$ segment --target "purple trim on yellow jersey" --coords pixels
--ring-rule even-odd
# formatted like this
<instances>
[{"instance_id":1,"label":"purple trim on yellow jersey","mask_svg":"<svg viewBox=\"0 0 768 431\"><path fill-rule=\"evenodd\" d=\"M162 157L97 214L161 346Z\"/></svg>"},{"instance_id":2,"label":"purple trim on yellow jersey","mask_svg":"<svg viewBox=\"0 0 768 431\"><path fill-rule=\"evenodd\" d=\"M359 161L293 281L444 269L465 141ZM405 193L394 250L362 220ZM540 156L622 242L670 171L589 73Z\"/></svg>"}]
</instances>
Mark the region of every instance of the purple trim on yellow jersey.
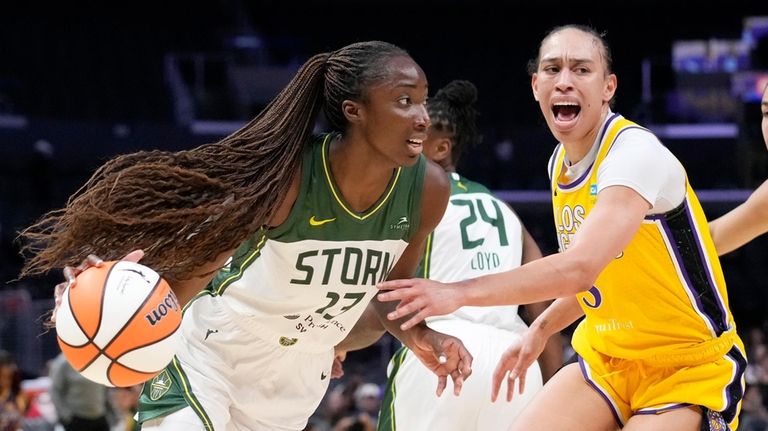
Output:
<instances>
[{"instance_id":1,"label":"purple trim on yellow jersey","mask_svg":"<svg viewBox=\"0 0 768 431\"><path fill-rule=\"evenodd\" d=\"M625 422L617 405L610 396L608 392L603 389L600 385L591 378L591 371L588 364L583 359L580 355L577 355L580 369L585 380L606 402L614 417L614 419L620 428L625 424Z\"/></svg>"},{"instance_id":2,"label":"purple trim on yellow jersey","mask_svg":"<svg viewBox=\"0 0 768 431\"><path fill-rule=\"evenodd\" d=\"M558 181L558 188L562 190L566 190L572 189L580 185L583 181L587 177L591 176L591 172L594 165L594 161L585 171L580 177L568 184L563 184ZM562 165L565 165L564 161ZM562 173L562 168L561 171Z\"/></svg>"},{"instance_id":3,"label":"purple trim on yellow jersey","mask_svg":"<svg viewBox=\"0 0 768 431\"><path fill-rule=\"evenodd\" d=\"M656 408L648 408L640 409L634 412L633 411L633 415L653 415L677 409L691 406L691 403L674 403L670 404Z\"/></svg>"},{"instance_id":4,"label":"purple trim on yellow jersey","mask_svg":"<svg viewBox=\"0 0 768 431\"><path fill-rule=\"evenodd\" d=\"M697 226L690 211L688 195L680 208L664 214L647 215L646 220L655 221L660 226L670 255L674 257L674 262L682 282L696 309L697 314L703 317L713 336L717 337L729 329L728 315L723 304L723 299L716 285L708 258L701 244L702 240ZM670 227L670 214L676 214L678 210L685 213L685 229ZM681 244L682 238L686 233L690 233L690 238L695 245L695 250L687 246L688 242ZM692 268L686 265L686 261L701 264L702 268ZM682 251L691 254L688 260L683 256ZM706 307L712 304L716 305L716 310L713 306Z\"/></svg>"},{"instance_id":5,"label":"purple trim on yellow jersey","mask_svg":"<svg viewBox=\"0 0 768 431\"><path fill-rule=\"evenodd\" d=\"M723 418L730 424L734 421L739 410L738 407L742 399L745 392L744 377L747 364L746 358L738 347L734 346L726 355L726 359L734 363L734 373L730 382L726 387L724 395L725 399L725 407L721 412Z\"/></svg>"},{"instance_id":6,"label":"purple trim on yellow jersey","mask_svg":"<svg viewBox=\"0 0 768 431\"><path fill-rule=\"evenodd\" d=\"M558 181L558 188L565 191L575 188L580 185L583 181L591 175L592 170L594 166L594 162L590 165L580 177L573 181L567 184L563 184ZM597 142L602 142L606 133L614 119L620 116L618 113L615 113L606 121L600 133L599 138ZM564 171L561 167L560 172ZM613 141L615 143L615 137Z\"/></svg>"}]
</instances>

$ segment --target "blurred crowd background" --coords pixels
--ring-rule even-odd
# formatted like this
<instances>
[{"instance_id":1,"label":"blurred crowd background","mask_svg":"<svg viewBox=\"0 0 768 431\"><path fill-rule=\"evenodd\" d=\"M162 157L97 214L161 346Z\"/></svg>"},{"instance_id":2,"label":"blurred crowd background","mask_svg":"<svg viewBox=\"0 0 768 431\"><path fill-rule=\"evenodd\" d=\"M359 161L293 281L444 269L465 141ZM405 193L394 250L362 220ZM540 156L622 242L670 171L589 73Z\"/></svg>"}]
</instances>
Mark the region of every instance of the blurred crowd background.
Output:
<instances>
[{"instance_id":1,"label":"blurred crowd background","mask_svg":"<svg viewBox=\"0 0 768 431\"><path fill-rule=\"evenodd\" d=\"M477 84L484 142L464 157L458 171L491 187L514 207L546 254L557 252L548 197L545 165L554 145L532 97L525 63L536 54L538 40L553 26L569 23L588 24L605 33L613 51L619 87L615 110L655 131L684 164L710 218L714 218L738 204L768 176L768 155L760 134L759 96L768 78L768 5L753 1L710 2L706 6L653 1L591 4L558 1L504 6L485 1L319 0L313 2L221 0L209 2L168 2L109 4L102 2L4 5L0 14L0 351L0 402L0 430L53 429L58 420L49 400L49 364L59 354L53 333L44 331L41 318L52 305L52 290L60 274L17 281L21 261L16 234L47 210L60 207L99 164L112 155L147 148L180 149L214 141L238 128L262 108L310 55L361 40L382 39L406 48L425 70L432 88L440 88L452 79L467 79ZM768 328L768 242L763 237L722 259L730 292L731 306L750 353L749 386L742 429L758 431L768 427L768 350L765 339ZM349 355L345 377L335 382L312 423L316 430L370 429L378 408L386 365L398 342L387 336L373 347ZM114 429L133 426L118 414L131 411L131 392L110 391L109 400L119 413L109 419ZM23 402L15 403L15 394L23 394Z\"/></svg>"}]
</instances>

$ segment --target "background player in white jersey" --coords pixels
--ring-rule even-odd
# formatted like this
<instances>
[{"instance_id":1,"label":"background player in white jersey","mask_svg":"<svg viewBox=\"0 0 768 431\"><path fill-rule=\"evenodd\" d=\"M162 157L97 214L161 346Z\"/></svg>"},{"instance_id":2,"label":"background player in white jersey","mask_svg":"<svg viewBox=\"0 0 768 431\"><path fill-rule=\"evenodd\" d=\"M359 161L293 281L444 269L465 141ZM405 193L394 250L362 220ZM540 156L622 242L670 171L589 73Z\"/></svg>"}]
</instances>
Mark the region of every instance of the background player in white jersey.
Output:
<instances>
[{"instance_id":1,"label":"background player in white jersey","mask_svg":"<svg viewBox=\"0 0 768 431\"><path fill-rule=\"evenodd\" d=\"M319 403L328 385L334 347L352 326L376 292L375 283L387 277L407 277L415 271L424 240L441 218L450 192L443 170L420 155L430 121L426 109L427 81L422 70L404 50L386 42L360 42L310 58L263 112L240 130L218 142L181 152L150 151L120 156L103 165L63 209L51 213L24 233L33 256L24 270L27 274L50 270L82 260L89 252L107 259L140 259L168 279L181 302L186 304L182 325L183 343L169 367L145 385L138 414L144 430L301 430ZM459 340L423 326L412 332L389 328L438 375L438 392L443 391L450 373L456 393L471 370L471 357ZM310 135L322 108L333 132L316 138ZM71 286L78 271L100 261L92 255L78 267L64 270ZM376 303L376 310L383 313L386 304Z\"/></svg>"},{"instance_id":2,"label":"background player in white jersey","mask_svg":"<svg viewBox=\"0 0 768 431\"><path fill-rule=\"evenodd\" d=\"M433 233L428 237L423 258L416 276L449 282L510 269L542 256L540 250L515 213L502 201L492 195L487 188L456 173L456 166L462 153L481 141L476 126L476 88L471 82L456 80L441 88L427 103L432 122L424 146L424 155L441 165L451 179L451 197L444 216ZM401 348L393 357L389 368L389 378L378 421L378 430L506 430L516 415L542 385L542 373L536 364L529 372L526 390L511 403L491 403L487 395L491 392L492 375L499 358L509 345L516 343L527 327L518 314L518 306L464 307L451 314L429 318L428 325L433 329L459 337L474 355L473 379L464 384L460 397L436 397L428 381L434 378L407 347ZM562 363L562 340L557 336L552 336L541 358L544 377L549 378ZM537 303L523 307L527 314L533 319L544 310L548 303Z\"/></svg>"},{"instance_id":3,"label":"background player in white jersey","mask_svg":"<svg viewBox=\"0 0 768 431\"><path fill-rule=\"evenodd\" d=\"M435 397L428 383L433 376L407 347L402 347L394 356L390 364L389 378L378 422L378 430L451 430L506 431L514 418L542 386L542 373L545 381L562 365L562 340L557 334L550 338L540 359L541 369L535 363L529 370L525 390L510 403L503 402L493 403L489 400L493 372L500 356L509 346L518 342L528 325L519 317L517 305L490 307L463 307L448 315L433 317L427 320L429 327L461 339L470 352L474 352L473 378L465 383L460 397ZM481 140L476 127L476 87L469 81L456 80L449 83L430 98L427 104L432 123L424 147L424 155L441 165L451 180L451 197L443 218L428 239L417 276L447 282L455 281L510 269L542 256L539 248L518 217L506 203L493 196L487 188L458 174L456 168L461 155ZM547 307L547 302L530 304L523 307L526 317L535 318Z\"/></svg>"},{"instance_id":4,"label":"background player in white jersey","mask_svg":"<svg viewBox=\"0 0 768 431\"><path fill-rule=\"evenodd\" d=\"M760 235L768 231L768 181L764 181L750 196L746 201L734 209L715 220L709 223L710 229L718 254L722 255L738 248ZM763 90L760 108L761 112L761 129L764 142L768 147L768 83Z\"/></svg>"}]
</instances>

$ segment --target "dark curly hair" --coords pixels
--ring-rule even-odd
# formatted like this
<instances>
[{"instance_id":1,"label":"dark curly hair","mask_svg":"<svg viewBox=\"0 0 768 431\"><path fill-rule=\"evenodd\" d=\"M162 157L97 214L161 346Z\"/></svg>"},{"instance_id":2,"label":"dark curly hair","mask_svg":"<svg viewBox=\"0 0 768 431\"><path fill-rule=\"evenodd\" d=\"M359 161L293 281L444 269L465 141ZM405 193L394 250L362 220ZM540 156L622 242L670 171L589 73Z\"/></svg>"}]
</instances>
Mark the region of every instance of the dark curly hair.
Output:
<instances>
[{"instance_id":1,"label":"dark curly hair","mask_svg":"<svg viewBox=\"0 0 768 431\"><path fill-rule=\"evenodd\" d=\"M478 113L474 106L477 101L477 87L472 83L465 80L454 80L449 83L428 100L427 106L431 121L431 127L437 131L444 132L451 135L453 141L451 157L453 164L457 164L460 157L465 151L480 143L482 139L476 124Z\"/></svg>"}]
</instances>

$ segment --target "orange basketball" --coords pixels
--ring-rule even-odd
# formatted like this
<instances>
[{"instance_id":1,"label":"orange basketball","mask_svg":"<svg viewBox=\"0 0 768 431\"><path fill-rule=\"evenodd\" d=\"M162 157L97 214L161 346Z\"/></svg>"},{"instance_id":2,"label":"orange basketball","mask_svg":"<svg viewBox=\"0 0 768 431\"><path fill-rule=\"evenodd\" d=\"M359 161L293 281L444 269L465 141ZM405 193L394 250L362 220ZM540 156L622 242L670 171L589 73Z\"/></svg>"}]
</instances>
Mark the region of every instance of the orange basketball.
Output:
<instances>
[{"instance_id":1,"label":"orange basketball","mask_svg":"<svg viewBox=\"0 0 768 431\"><path fill-rule=\"evenodd\" d=\"M62 302L56 316L56 327L58 344L71 365L86 378L108 386L126 387L141 383L155 376L172 360L177 346L182 313L176 297L167 282L151 269L141 264L125 261L109 261L98 267L91 267L78 275L76 284L63 293Z\"/></svg>"}]
</instances>

